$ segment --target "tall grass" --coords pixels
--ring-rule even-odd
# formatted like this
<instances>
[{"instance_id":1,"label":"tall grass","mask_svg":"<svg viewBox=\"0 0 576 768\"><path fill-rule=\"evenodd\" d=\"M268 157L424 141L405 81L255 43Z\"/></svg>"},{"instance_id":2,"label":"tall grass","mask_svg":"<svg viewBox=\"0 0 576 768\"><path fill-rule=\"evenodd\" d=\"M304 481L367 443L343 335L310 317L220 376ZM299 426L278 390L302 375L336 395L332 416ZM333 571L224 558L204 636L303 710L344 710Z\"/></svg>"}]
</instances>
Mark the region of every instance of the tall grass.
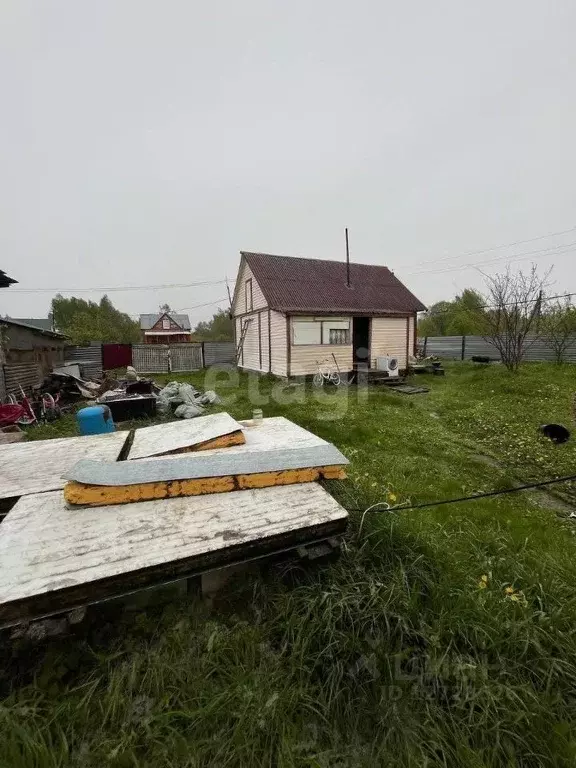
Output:
<instances>
[{"instance_id":1,"label":"tall grass","mask_svg":"<svg viewBox=\"0 0 576 768\"><path fill-rule=\"evenodd\" d=\"M212 610L193 596L136 614L113 605L92 610L92 620L69 637L55 638L40 646L3 639L4 668L0 714L0 764L16 768L67 766L219 767L252 766L340 768L384 766L480 766L573 766L576 761L576 555L572 523L541 507L534 497L520 494L410 513L367 513L360 531L361 513L354 513L340 561L316 572L273 566L257 578L239 575ZM350 506L365 506L389 495L421 500L508 483L506 465L501 471L477 460L476 450L464 447L473 435L459 430L447 416L451 385L449 377L430 398L415 405L389 393L374 393L369 403L354 404L338 422L318 421L312 400L279 410L338 444L352 459L350 482L330 484L332 492ZM245 410L242 391L233 407Z\"/></svg>"}]
</instances>

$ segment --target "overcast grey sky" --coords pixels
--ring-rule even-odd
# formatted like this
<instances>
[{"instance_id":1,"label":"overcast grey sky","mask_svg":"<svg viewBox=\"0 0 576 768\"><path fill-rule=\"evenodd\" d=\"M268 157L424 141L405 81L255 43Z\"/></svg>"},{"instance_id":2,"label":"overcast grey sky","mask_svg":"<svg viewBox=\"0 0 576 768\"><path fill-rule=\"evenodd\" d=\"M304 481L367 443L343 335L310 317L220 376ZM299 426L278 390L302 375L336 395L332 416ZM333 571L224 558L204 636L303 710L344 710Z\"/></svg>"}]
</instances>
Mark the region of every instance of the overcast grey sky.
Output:
<instances>
[{"instance_id":1,"label":"overcast grey sky","mask_svg":"<svg viewBox=\"0 0 576 768\"><path fill-rule=\"evenodd\" d=\"M343 227L349 226L353 261L388 265L428 304L483 281L475 269L461 265L568 244L572 246L533 255L544 266L554 263L558 289L576 291L576 231L472 257L464 253L576 227L576 3L572 0L414 0L410 1L250 0L202 3L183 0L101 0L97 2L3 0L0 11L0 85L3 103L0 124L0 267L21 283L0 293L0 313L15 316L46 316L52 294L22 289L137 286L234 279L241 249L332 259L344 257ZM226 297L224 285L108 293L118 308L133 314L155 311L162 302L179 310ZM214 305L189 311L193 323L212 315ZM503 258L482 267L492 273L507 263ZM75 294L98 300L102 292Z\"/></svg>"}]
</instances>

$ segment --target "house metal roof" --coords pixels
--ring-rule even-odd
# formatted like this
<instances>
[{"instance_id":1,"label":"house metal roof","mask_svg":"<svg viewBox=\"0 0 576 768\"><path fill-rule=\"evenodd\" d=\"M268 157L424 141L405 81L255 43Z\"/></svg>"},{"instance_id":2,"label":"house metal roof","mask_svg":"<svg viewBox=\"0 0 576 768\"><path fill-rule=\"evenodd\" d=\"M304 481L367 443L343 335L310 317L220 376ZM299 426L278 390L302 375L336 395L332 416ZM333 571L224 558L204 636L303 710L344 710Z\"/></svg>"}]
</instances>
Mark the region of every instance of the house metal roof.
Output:
<instances>
[{"instance_id":1,"label":"house metal roof","mask_svg":"<svg viewBox=\"0 0 576 768\"><path fill-rule=\"evenodd\" d=\"M247 262L270 308L289 313L308 312L313 313L356 312L366 314L409 313L426 310L425 305L415 297L389 269L384 266L350 263L350 287L347 286L346 262L302 258L242 251L241 255Z\"/></svg>"},{"instance_id":2,"label":"house metal roof","mask_svg":"<svg viewBox=\"0 0 576 768\"><path fill-rule=\"evenodd\" d=\"M25 328L29 330L34 331L39 334L53 338L62 339L62 340L71 338L70 337L62 333L50 330L43 329L36 326L9 318L0 318L0 324L12 325L13 326Z\"/></svg>"},{"instance_id":3,"label":"house metal roof","mask_svg":"<svg viewBox=\"0 0 576 768\"><path fill-rule=\"evenodd\" d=\"M43 330L54 331L52 320L49 318L7 318L21 324L30 326L38 328Z\"/></svg>"},{"instance_id":4,"label":"house metal roof","mask_svg":"<svg viewBox=\"0 0 576 768\"><path fill-rule=\"evenodd\" d=\"M151 330L153 327L164 314L168 314L184 331L191 330L191 326L188 314L164 313L156 313L154 314L144 314L140 315L140 330Z\"/></svg>"}]
</instances>

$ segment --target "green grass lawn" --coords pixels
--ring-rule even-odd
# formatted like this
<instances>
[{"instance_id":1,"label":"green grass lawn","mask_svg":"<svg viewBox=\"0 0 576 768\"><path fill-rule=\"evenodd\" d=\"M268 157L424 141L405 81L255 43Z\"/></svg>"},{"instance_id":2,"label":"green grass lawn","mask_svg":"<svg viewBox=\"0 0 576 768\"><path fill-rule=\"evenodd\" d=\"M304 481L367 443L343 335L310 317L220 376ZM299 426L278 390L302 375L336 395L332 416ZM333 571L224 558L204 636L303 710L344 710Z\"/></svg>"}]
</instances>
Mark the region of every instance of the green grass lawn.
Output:
<instances>
[{"instance_id":1,"label":"green grass lawn","mask_svg":"<svg viewBox=\"0 0 576 768\"><path fill-rule=\"evenodd\" d=\"M4 673L0 679L0 764L10 766L142 766L146 768L256 766L339 768L358 766L573 766L576 762L576 531L564 508L554 509L545 497L527 492L417 511L353 513L340 562L305 576L271 570L259 577L240 577L212 609L193 596L137 613L112 606L93 609L93 617L72 636L51 639L41 645L3 640ZM361 510L377 502L421 502L509 486L515 482L576 473L575 443L555 446L538 435L539 424L556 420L571 428L576 367L529 364L514 376L500 366L452 365L445 377L417 377L431 386L429 395L403 396L386 390L314 392L302 386L288 387L269 379L211 382L225 399L222 407L238 418L248 418L257 406L267 415L284 415L336 444L351 460L349 480L329 483L329 489L348 509ZM75 431L70 417L56 425L35 430L35 437L61 436ZM203 386L202 375L176 377ZM564 499L572 499L576 487L563 487Z\"/></svg>"}]
</instances>

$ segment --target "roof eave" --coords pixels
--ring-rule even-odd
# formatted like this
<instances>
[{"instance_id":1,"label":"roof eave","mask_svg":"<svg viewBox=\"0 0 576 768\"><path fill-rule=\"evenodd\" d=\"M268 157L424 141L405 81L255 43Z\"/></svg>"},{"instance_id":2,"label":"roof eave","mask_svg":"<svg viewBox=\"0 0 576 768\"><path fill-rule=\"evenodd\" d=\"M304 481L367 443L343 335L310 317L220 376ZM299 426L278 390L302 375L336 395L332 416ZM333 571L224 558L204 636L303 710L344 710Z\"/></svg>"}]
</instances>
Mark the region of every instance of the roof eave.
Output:
<instances>
[{"instance_id":1,"label":"roof eave","mask_svg":"<svg viewBox=\"0 0 576 768\"><path fill-rule=\"evenodd\" d=\"M336 308L329 310L317 307L299 308L276 306L271 305L270 309L291 315L308 315L312 314L329 316L334 315L378 316L383 316L398 315L403 316L416 314L424 309L408 308L399 310L389 309L345 308Z\"/></svg>"}]
</instances>

